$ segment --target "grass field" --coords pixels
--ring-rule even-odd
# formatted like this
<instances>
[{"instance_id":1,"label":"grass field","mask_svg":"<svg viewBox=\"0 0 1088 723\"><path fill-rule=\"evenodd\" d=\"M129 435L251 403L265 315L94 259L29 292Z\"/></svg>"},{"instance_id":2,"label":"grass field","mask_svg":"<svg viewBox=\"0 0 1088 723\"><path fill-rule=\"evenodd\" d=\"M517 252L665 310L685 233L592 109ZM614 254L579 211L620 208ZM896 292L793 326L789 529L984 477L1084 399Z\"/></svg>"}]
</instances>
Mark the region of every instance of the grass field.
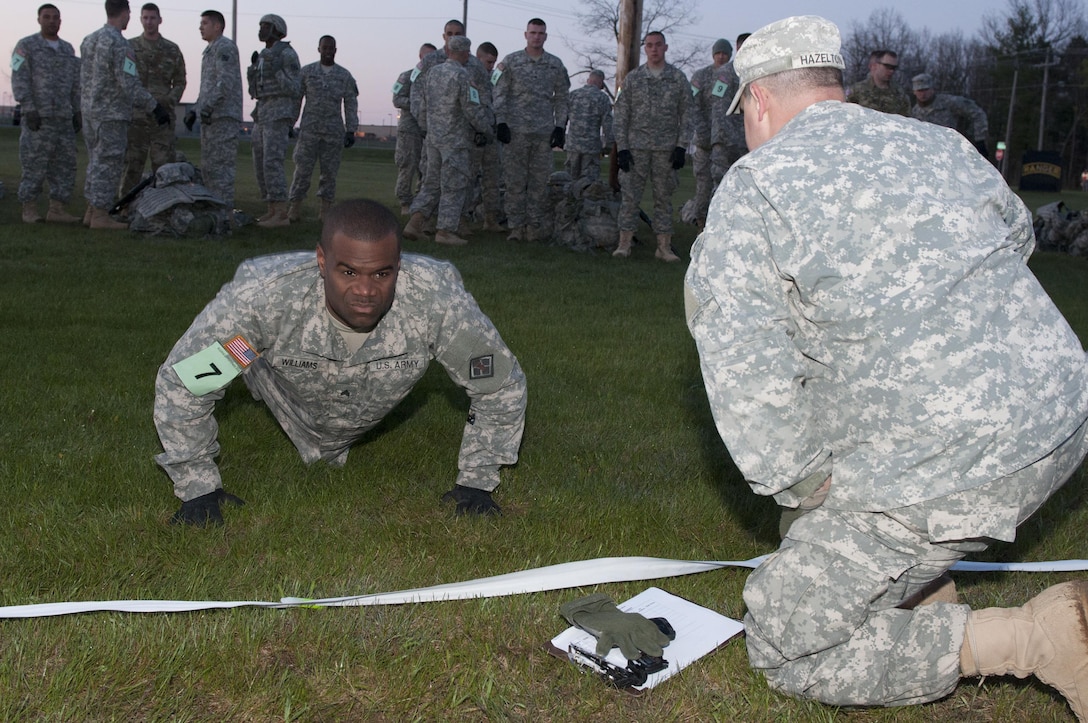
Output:
<instances>
[{"instance_id":1,"label":"grass field","mask_svg":"<svg viewBox=\"0 0 1088 723\"><path fill-rule=\"evenodd\" d=\"M438 499L453 483L466 399L436 366L400 408L354 449L345 468L305 467L267 411L236 383L218 408L225 488L249 501L244 508L226 508L226 526L202 530L167 525L178 503L152 456L160 450L151 420L154 375L173 343L244 257L313 246L318 229L313 217L286 230L243 229L227 240L166 240L70 227L19 224L17 134L0 128L0 177L9 194L0 203L0 420L0 605L121 598L248 600L364 594L458 581L573 560L632 554L687 559L746 559L776 548L777 508L745 486L714 430L682 307L683 264L657 263L645 243L626 261L539 245L508 245L500 234L479 234L464 248L409 242L406 249L451 259L522 363L529 381L530 403L520 463L505 471L496 497L506 514L493 519L459 518ZM545 654L542 644L565 627L558 606L591 590L580 589L494 599L374 608L221 611L167 615L95 614L0 622L0 720L353 721L457 720L760 721L1072 721L1063 700L1043 685L1013 680L970 681L941 703L913 709L842 710L780 697L748 668L743 641L734 641L641 698L618 693ZM1084 480L1079 473L1023 530L1016 544L995 546L978 560L1038 560L1088 557ZM656 585L735 618L742 616L742 569L668 579L596 586L619 601ZM1088 338L1088 261L1039 253L1031 265L1083 339ZM956 576L963 600L974 605L1017 604L1068 575L963 573ZM340 171L340 197L369 196L394 206L392 153L352 148ZM240 147L237 200L246 211L259 212L247 145ZM675 243L686 254L695 232L682 226ZM1088 207L1084 194L1065 193L1071 207ZM691 194L690 171L677 198ZM189 140L181 147L195 160L197 147ZM1028 197L1033 208L1053 197Z\"/></svg>"}]
</instances>

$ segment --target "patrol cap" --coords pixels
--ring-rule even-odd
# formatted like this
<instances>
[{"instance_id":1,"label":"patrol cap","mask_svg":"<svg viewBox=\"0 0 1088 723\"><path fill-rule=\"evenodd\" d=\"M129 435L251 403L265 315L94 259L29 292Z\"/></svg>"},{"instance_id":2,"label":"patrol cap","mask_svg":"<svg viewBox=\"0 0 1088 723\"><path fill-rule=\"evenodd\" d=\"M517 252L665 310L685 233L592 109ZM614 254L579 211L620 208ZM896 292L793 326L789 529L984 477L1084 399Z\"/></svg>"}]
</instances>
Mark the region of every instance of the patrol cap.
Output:
<instances>
[{"instance_id":1,"label":"patrol cap","mask_svg":"<svg viewBox=\"0 0 1088 723\"><path fill-rule=\"evenodd\" d=\"M453 36L449 39L448 44L449 50L453 52L469 52L471 48L471 40L465 36Z\"/></svg>"},{"instance_id":2,"label":"patrol cap","mask_svg":"<svg viewBox=\"0 0 1088 723\"><path fill-rule=\"evenodd\" d=\"M731 56L733 52L733 48L731 44L727 39L722 38L717 40L716 40L712 47L712 55L721 52L727 53Z\"/></svg>"},{"instance_id":3,"label":"patrol cap","mask_svg":"<svg viewBox=\"0 0 1088 723\"><path fill-rule=\"evenodd\" d=\"M267 14L262 16L259 23L269 23L273 28L281 37L285 37L287 34L287 25L285 20L281 16L274 14Z\"/></svg>"},{"instance_id":4,"label":"patrol cap","mask_svg":"<svg viewBox=\"0 0 1088 723\"><path fill-rule=\"evenodd\" d=\"M735 113L743 93L750 83L761 78L789 70L819 67L845 68L841 50L841 38L837 25L821 17L809 15L790 17L770 24L753 33L745 42L734 59L734 69L739 79L739 87L728 110L729 114Z\"/></svg>"},{"instance_id":5,"label":"patrol cap","mask_svg":"<svg viewBox=\"0 0 1088 723\"><path fill-rule=\"evenodd\" d=\"M931 76L927 73L922 73L912 77L912 86L913 90L933 89L933 81Z\"/></svg>"}]
</instances>

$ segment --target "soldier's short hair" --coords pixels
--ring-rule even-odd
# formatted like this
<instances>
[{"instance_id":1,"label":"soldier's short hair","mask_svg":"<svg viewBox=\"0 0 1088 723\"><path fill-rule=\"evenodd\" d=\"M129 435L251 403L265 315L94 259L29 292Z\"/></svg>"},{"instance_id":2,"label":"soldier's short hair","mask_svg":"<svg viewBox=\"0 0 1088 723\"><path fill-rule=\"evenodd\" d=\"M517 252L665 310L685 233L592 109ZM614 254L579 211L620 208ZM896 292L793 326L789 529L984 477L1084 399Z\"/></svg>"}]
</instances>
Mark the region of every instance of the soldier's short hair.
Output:
<instances>
[{"instance_id":1,"label":"soldier's short hair","mask_svg":"<svg viewBox=\"0 0 1088 723\"><path fill-rule=\"evenodd\" d=\"M154 3L149 2L144 4L141 8L141 13L145 11L152 11L161 16L161 12L158 6Z\"/></svg>"},{"instance_id":2,"label":"soldier's short hair","mask_svg":"<svg viewBox=\"0 0 1088 723\"><path fill-rule=\"evenodd\" d=\"M498 57L498 52L497 47L492 43L488 41L485 41L477 46L477 52L481 52Z\"/></svg>"},{"instance_id":3,"label":"soldier's short hair","mask_svg":"<svg viewBox=\"0 0 1088 723\"><path fill-rule=\"evenodd\" d=\"M37 14L39 17L44 10L57 10L59 13L59 8L53 4L49 3L45 3L38 7Z\"/></svg>"},{"instance_id":4,"label":"soldier's short hair","mask_svg":"<svg viewBox=\"0 0 1088 723\"><path fill-rule=\"evenodd\" d=\"M399 250L401 242L401 226L398 217L384 205L376 201L368 199L352 199L335 204L325 215L320 240L321 247L326 248L333 235L338 232L358 241L380 241L391 235L396 235Z\"/></svg>"},{"instance_id":5,"label":"soldier's short hair","mask_svg":"<svg viewBox=\"0 0 1088 723\"><path fill-rule=\"evenodd\" d=\"M886 55L890 55L894 58L899 58L896 52L889 49L878 49L871 52L869 58L869 63L878 62Z\"/></svg>"},{"instance_id":6,"label":"soldier's short hair","mask_svg":"<svg viewBox=\"0 0 1088 723\"><path fill-rule=\"evenodd\" d=\"M667 40L665 34L661 31L650 31L645 35L643 39L643 44L651 36L655 35L660 37L663 43L667 44Z\"/></svg>"},{"instance_id":7,"label":"soldier's short hair","mask_svg":"<svg viewBox=\"0 0 1088 723\"><path fill-rule=\"evenodd\" d=\"M528 21L527 26L534 25L542 26L546 28L547 26L544 20L537 18L533 18Z\"/></svg>"},{"instance_id":8,"label":"soldier's short hair","mask_svg":"<svg viewBox=\"0 0 1088 723\"><path fill-rule=\"evenodd\" d=\"M319 38L319 46L323 41L328 40L332 41L335 46L336 40L334 36L328 35L324 35Z\"/></svg>"},{"instance_id":9,"label":"soldier's short hair","mask_svg":"<svg viewBox=\"0 0 1088 723\"><path fill-rule=\"evenodd\" d=\"M108 18L114 18L119 16L125 11L130 9L130 4L128 0L105 0L104 7Z\"/></svg>"},{"instance_id":10,"label":"soldier's short hair","mask_svg":"<svg viewBox=\"0 0 1088 723\"><path fill-rule=\"evenodd\" d=\"M607 75L602 70L598 69L592 69L589 73L589 77L594 77L598 78L603 81Z\"/></svg>"},{"instance_id":11,"label":"soldier's short hair","mask_svg":"<svg viewBox=\"0 0 1088 723\"><path fill-rule=\"evenodd\" d=\"M458 28L462 33L465 32L465 27L464 23L459 20L455 19L451 19L444 24L444 29L452 25Z\"/></svg>"},{"instance_id":12,"label":"soldier's short hair","mask_svg":"<svg viewBox=\"0 0 1088 723\"><path fill-rule=\"evenodd\" d=\"M201 13L201 17L209 17L223 29L225 29L225 18L222 13L216 10L206 10Z\"/></svg>"}]
</instances>

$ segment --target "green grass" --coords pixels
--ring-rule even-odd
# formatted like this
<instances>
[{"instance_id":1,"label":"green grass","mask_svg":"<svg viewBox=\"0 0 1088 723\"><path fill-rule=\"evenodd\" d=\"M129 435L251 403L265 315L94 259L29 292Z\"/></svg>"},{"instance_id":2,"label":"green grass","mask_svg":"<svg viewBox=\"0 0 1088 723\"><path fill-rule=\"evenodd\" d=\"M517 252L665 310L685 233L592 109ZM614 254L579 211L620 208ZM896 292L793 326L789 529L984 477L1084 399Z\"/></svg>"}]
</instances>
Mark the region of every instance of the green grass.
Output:
<instances>
[{"instance_id":1,"label":"green grass","mask_svg":"<svg viewBox=\"0 0 1088 723\"><path fill-rule=\"evenodd\" d=\"M246 508L227 508L224 528L178 529L166 523L178 503L152 456L159 450L151 419L154 375L171 345L244 257L313 246L318 229L311 219L285 230L243 229L227 240L167 240L18 222L16 134L0 128L0 176L9 194L0 204L0 374L5 386L0 398L0 605L123 598L258 600L371 593L449 582L598 556L644 555L692 559L745 559L775 549L778 510L744 486L714 430L681 305L682 266L657 263L645 244L627 262L542 246L506 244L500 234L480 234L465 248L410 242L407 249L451 259L524 366L531 386L528 419L519 465L505 471L497 497L506 514L498 519L457 518L437 498L452 485L466 400L437 367L383 424L354 449L345 468L305 467L268 412L236 384L218 408L225 487L248 501ZM912 709L846 711L777 696L748 668L742 640L733 642L641 698L616 693L545 654L542 644L565 627L557 607L585 589L504 598L378 608L220 611L171 615L98 614L0 622L0 720L253 720L533 720L913 721L1070 720L1063 700L1032 681L969 682L938 704ZM1084 481L1079 475L1024 527L1017 544L993 547L982 559L1084 558ZM1037 255L1033 267L1083 339L1088 337L1085 259ZM733 617L741 617L744 570L725 570L652 583ZM392 153L353 148L341 168L340 196L374 196L394 207ZM962 597L971 604L1019 603L1063 575L957 574ZM240 148L237 197L243 209L259 213L247 145ZM623 600L651 583L597 586ZM691 228L679 227L675 245L686 252L695 237ZM1088 205L1082 193L1062 195L1074 208ZM691 193L689 173L678 197Z\"/></svg>"}]
</instances>

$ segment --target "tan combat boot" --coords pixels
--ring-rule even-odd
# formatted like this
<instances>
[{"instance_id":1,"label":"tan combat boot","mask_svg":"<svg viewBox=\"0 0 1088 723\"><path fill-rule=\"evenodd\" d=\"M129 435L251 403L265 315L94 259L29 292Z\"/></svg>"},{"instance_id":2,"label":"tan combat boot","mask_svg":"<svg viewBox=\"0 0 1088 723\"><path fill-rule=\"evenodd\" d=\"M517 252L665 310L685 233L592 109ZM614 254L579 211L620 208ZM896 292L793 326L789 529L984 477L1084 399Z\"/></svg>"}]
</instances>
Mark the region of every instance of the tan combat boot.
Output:
<instances>
[{"instance_id":1,"label":"tan combat boot","mask_svg":"<svg viewBox=\"0 0 1088 723\"><path fill-rule=\"evenodd\" d=\"M111 218L107 209L92 208L90 224L90 229L105 230L128 230L127 224L116 221Z\"/></svg>"},{"instance_id":2,"label":"tan combat boot","mask_svg":"<svg viewBox=\"0 0 1088 723\"><path fill-rule=\"evenodd\" d=\"M485 220L481 230L488 232L500 232L504 230L502 226L500 225L496 214L492 212L493 213L485 213Z\"/></svg>"},{"instance_id":3,"label":"tan combat boot","mask_svg":"<svg viewBox=\"0 0 1088 723\"><path fill-rule=\"evenodd\" d=\"M321 199L321 203L318 218L319 221L324 221L325 218L328 212L331 208L334 202L325 199Z\"/></svg>"},{"instance_id":4,"label":"tan combat boot","mask_svg":"<svg viewBox=\"0 0 1088 723\"><path fill-rule=\"evenodd\" d=\"M657 248L654 254L656 258L669 263L678 261L681 259L673 253L671 246L671 234L657 234Z\"/></svg>"},{"instance_id":5,"label":"tan combat boot","mask_svg":"<svg viewBox=\"0 0 1088 723\"><path fill-rule=\"evenodd\" d=\"M1022 678L1033 675L1039 680L1057 689L1064 697L1080 722L1088 719L1088 580L1079 580L1052 586L1019 608L989 608L969 612L964 641L960 654L961 676L1010 675Z\"/></svg>"},{"instance_id":6,"label":"tan combat boot","mask_svg":"<svg viewBox=\"0 0 1088 723\"><path fill-rule=\"evenodd\" d=\"M428 236L434 236L436 232L437 217L433 215L424 219L423 228L423 233Z\"/></svg>"},{"instance_id":7,"label":"tan combat boot","mask_svg":"<svg viewBox=\"0 0 1088 723\"><path fill-rule=\"evenodd\" d=\"M455 246L461 246L465 245L469 242L453 232L442 229L436 231L435 242L441 244Z\"/></svg>"},{"instance_id":8,"label":"tan combat boot","mask_svg":"<svg viewBox=\"0 0 1088 723\"><path fill-rule=\"evenodd\" d=\"M523 227L512 227L507 237L507 241L514 242L520 242L525 239L525 235L526 229Z\"/></svg>"},{"instance_id":9,"label":"tan combat boot","mask_svg":"<svg viewBox=\"0 0 1088 723\"><path fill-rule=\"evenodd\" d=\"M274 216L275 206L272 202L268 202L266 213L256 219L257 223L265 221Z\"/></svg>"},{"instance_id":10,"label":"tan combat boot","mask_svg":"<svg viewBox=\"0 0 1088 723\"><path fill-rule=\"evenodd\" d=\"M22 205L22 221L25 223L38 223L43 221L37 207L37 202L24 202Z\"/></svg>"},{"instance_id":11,"label":"tan combat boot","mask_svg":"<svg viewBox=\"0 0 1088 723\"><path fill-rule=\"evenodd\" d=\"M271 204L273 207L273 215L269 218L263 221L258 221L257 226L263 228L276 228L289 226L290 222L288 218L287 204L282 202L278 202Z\"/></svg>"},{"instance_id":12,"label":"tan combat boot","mask_svg":"<svg viewBox=\"0 0 1088 723\"><path fill-rule=\"evenodd\" d=\"M301 212L302 200L291 200L288 209L288 221L292 223L299 222L301 219Z\"/></svg>"},{"instance_id":13,"label":"tan combat boot","mask_svg":"<svg viewBox=\"0 0 1088 723\"><path fill-rule=\"evenodd\" d=\"M402 204L400 208L400 214L403 216L410 216L410 205L406 204Z\"/></svg>"},{"instance_id":14,"label":"tan combat boot","mask_svg":"<svg viewBox=\"0 0 1088 723\"><path fill-rule=\"evenodd\" d=\"M617 248L613 251L612 256L619 258L626 258L630 256L631 252L631 245L633 240L634 232L621 230L619 242Z\"/></svg>"},{"instance_id":15,"label":"tan combat boot","mask_svg":"<svg viewBox=\"0 0 1088 723\"><path fill-rule=\"evenodd\" d=\"M58 200L52 199L50 201L46 217L46 222L53 223L75 224L80 223L80 218L71 215L67 213L62 203Z\"/></svg>"},{"instance_id":16,"label":"tan combat boot","mask_svg":"<svg viewBox=\"0 0 1088 723\"><path fill-rule=\"evenodd\" d=\"M90 225L91 219L93 215L93 208L89 204L85 211L85 213L82 219L82 224L87 227L91 226Z\"/></svg>"},{"instance_id":17,"label":"tan combat boot","mask_svg":"<svg viewBox=\"0 0 1088 723\"><path fill-rule=\"evenodd\" d=\"M425 219L420 211L412 214L402 233L403 237L412 240L423 240L427 237L423 229Z\"/></svg>"}]
</instances>

